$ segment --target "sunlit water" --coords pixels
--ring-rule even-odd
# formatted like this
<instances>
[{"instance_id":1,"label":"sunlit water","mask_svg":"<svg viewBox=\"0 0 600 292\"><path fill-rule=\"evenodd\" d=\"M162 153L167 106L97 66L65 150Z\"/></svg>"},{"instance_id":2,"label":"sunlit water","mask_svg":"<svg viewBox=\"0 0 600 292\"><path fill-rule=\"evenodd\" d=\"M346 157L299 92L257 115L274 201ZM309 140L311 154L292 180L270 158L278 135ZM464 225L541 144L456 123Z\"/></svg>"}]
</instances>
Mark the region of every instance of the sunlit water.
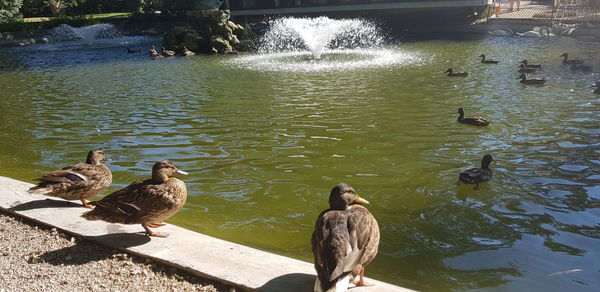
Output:
<instances>
[{"instance_id":1,"label":"sunlit water","mask_svg":"<svg viewBox=\"0 0 600 292\"><path fill-rule=\"evenodd\" d=\"M297 69L271 70L263 56L255 54L183 57L154 60L143 54L126 54L126 47L149 49L159 39L124 39L116 44L99 44L84 48L55 50L49 45L0 50L0 175L28 181L58 167L83 160L88 150L102 146L113 160L107 163L114 175L114 184L104 195L148 174L153 163L166 158L191 174L184 179L190 190L187 207L167 222L200 232L311 262L310 237L316 217L326 206L330 188L341 181L351 184L372 204L368 207L379 221L382 234L379 256L367 269L368 276L423 291L594 291L600 287L600 170L600 99L588 88L600 75L573 73L561 65L559 55L566 51L574 58L596 60L598 42L566 38L543 40L496 38L473 41L425 41L385 47L385 52L397 56L396 61L378 66L358 66L335 70L305 60L299 55L276 61ZM495 156L493 181L476 190L455 185L459 171L477 164L486 152ZM545 87L519 85L515 66L522 58L545 65L538 75L550 79ZM456 123L457 107L464 107L467 115L483 115L493 122L485 129ZM448 78L442 73L449 68L472 73L468 78ZM480 53L502 61L498 66L479 64ZM325 54L322 58L349 58Z\"/></svg>"}]
</instances>

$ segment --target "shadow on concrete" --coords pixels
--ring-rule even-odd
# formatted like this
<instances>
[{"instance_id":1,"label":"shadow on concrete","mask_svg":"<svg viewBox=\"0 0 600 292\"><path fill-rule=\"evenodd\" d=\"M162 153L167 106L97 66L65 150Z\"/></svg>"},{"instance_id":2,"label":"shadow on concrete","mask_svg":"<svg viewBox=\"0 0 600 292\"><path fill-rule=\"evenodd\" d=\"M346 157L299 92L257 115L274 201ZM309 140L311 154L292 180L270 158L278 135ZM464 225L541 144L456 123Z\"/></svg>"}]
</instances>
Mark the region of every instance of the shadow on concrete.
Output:
<instances>
[{"instance_id":1,"label":"shadow on concrete","mask_svg":"<svg viewBox=\"0 0 600 292\"><path fill-rule=\"evenodd\" d=\"M16 211L25 211L34 209L49 208L56 208L75 207L84 208L82 204L68 201L58 200L45 199L43 200L37 200L24 203L9 208L9 210Z\"/></svg>"},{"instance_id":2,"label":"shadow on concrete","mask_svg":"<svg viewBox=\"0 0 600 292\"><path fill-rule=\"evenodd\" d=\"M116 248L128 248L136 246L142 245L151 241L150 237L143 233L110 233L105 235L95 236L86 236L86 239L96 242L104 244L104 245Z\"/></svg>"},{"instance_id":3,"label":"shadow on concrete","mask_svg":"<svg viewBox=\"0 0 600 292\"><path fill-rule=\"evenodd\" d=\"M271 279L267 283L260 287L255 290L265 292L274 292L278 291L295 292L313 291L316 276L315 275L300 273L291 273Z\"/></svg>"},{"instance_id":4,"label":"shadow on concrete","mask_svg":"<svg viewBox=\"0 0 600 292\"><path fill-rule=\"evenodd\" d=\"M27 261L31 263L44 262L55 266L66 265L64 266L73 265L81 265L110 258L115 254L114 249L102 247L89 242L82 241L75 245L47 252L37 256L31 256Z\"/></svg>"}]
</instances>

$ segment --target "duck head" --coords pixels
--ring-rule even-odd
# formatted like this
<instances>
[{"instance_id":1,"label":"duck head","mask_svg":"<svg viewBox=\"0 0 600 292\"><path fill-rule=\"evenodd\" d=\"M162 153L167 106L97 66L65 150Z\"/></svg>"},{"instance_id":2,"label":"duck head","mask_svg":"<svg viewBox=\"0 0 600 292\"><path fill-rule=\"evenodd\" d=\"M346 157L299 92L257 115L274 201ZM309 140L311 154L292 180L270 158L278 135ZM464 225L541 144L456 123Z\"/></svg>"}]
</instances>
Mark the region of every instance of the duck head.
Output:
<instances>
[{"instance_id":1,"label":"duck head","mask_svg":"<svg viewBox=\"0 0 600 292\"><path fill-rule=\"evenodd\" d=\"M464 112L463 108L458 108L458 113L462 118L464 116Z\"/></svg>"},{"instance_id":2,"label":"duck head","mask_svg":"<svg viewBox=\"0 0 600 292\"><path fill-rule=\"evenodd\" d=\"M155 163L152 170L152 179L157 183L161 183L165 182L168 178L172 177L176 174L188 175L188 173L184 171L177 169L174 164L167 160L163 160Z\"/></svg>"},{"instance_id":3,"label":"duck head","mask_svg":"<svg viewBox=\"0 0 600 292\"><path fill-rule=\"evenodd\" d=\"M527 65L528 61L525 59L523 60L519 63Z\"/></svg>"},{"instance_id":4,"label":"duck head","mask_svg":"<svg viewBox=\"0 0 600 292\"><path fill-rule=\"evenodd\" d=\"M559 57L563 57L568 58L568 53L564 53L559 56Z\"/></svg>"},{"instance_id":5,"label":"duck head","mask_svg":"<svg viewBox=\"0 0 600 292\"><path fill-rule=\"evenodd\" d=\"M453 73L453 69L449 68L448 70L443 73Z\"/></svg>"},{"instance_id":6,"label":"duck head","mask_svg":"<svg viewBox=\"0 0 600 292\"><path fill-rule=\"evenodd\" d=\"M356 203L363 204L369 204L368 201L358 196L356 192L351 186L347 184L342 183L337 185L331 190L329 198L329 204L331 209L338 210L345 210L351 205Z\"/></svg>"},{"instance_id":7,"label":"duck head","mask_svg":"<svg viewBox=\"0 0 600 292\"><path fill-rule=\"evenodd\" d=\"M491 162L494 161L494 160L492 156L488 154L487 154L483 156L481 164L481 168L484 169L488 169Z\"/></svg>"},{"instance_id":8,"label":"duck head","mask_svg":"<svg viewBox=\"0 0 600 292\"><path fill-rule=\"evenodd\" d=\"M484 54L482 54L478 57L484 58L487 56Z\"/></svg>"},{"instance_id":9,"label":"duck head","mask_svg":"<svg viewBox=\"0 0 600 292\"><path fill-rule=\"evenodd\" d=\"M86 163L89 164L97 165L103 160L109 160L105 155L104 151L101 149L96 149L89 151L89 152L87 156Z\"/></svg>"}]
</instances>

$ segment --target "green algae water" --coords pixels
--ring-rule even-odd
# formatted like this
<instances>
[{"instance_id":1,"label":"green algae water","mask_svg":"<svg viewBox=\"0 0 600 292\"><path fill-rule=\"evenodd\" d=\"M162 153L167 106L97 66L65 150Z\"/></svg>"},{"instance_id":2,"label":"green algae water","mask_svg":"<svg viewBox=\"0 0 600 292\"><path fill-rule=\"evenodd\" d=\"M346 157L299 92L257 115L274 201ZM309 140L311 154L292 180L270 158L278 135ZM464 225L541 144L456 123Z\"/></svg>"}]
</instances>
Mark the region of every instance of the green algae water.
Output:
<instances>
[{"instance_id":1,"label":"green algae water","mask_svg":"<svg viewBox=\"0 0 600 292\"><path fill-rule=\"evenodd\" d=\"M310 238L316 217L326 207L329 190L340 181L350 184L366 199L381 228L380 252L366 271L367 276L410 288L426 291L594 291L600 287L600 98L588 88L600 75L577 73L562 65L559 55L567 51L572 58L596 61L598 41L555 37L548 39L489 38L477 40L432 40L387 46L383 57L377 52L357 52L351 56L325 52L321 61L305 60L303 56L265 56L257 53L226 56L200 56L152 60L144 54L125 54L126 45L96 45L73 48L48 45L0 50L0 175L30 181L44 173L83 160L90 149L103 147L112 160L107 163L114 175L113 186L101 196L149 175L153 162L167 158L187 173L188 201L184 209L167 222L238 243L312 262ZM459 171L479 164L484 153L495 157L493 181L475 188L456 185ZM545 66L535 75L550 79L545 86L528 86L518 83L516 69L522 58ZM456 123L458 107L463 107L467 115L480 115L492 120L489 127L479 128ZM448 78L442 73L448 69L471 72L468 78ZM368 58L375 62L356 66L331 66L336 58L354 64ZM502 61L497 65L480 64L480 53ZM136 44L145 48L159 44L157 39L147 39Z\"/></svg>"}]
</instances>

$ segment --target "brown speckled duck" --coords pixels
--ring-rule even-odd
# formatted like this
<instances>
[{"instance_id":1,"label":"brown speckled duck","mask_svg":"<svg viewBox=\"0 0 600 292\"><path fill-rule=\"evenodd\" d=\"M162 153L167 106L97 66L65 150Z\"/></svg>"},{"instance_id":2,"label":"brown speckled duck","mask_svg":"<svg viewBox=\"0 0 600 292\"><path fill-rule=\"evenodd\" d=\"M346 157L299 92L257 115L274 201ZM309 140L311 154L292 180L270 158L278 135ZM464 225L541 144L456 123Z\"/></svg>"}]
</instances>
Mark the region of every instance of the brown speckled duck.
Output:
<instances>
[{"instance_id":1,"label":"brown speckled duck","mask_svg":"<svg viewBox=\"0 0 600 292\"><path fill-rule=\"evenodd\" d=\"M482 117L478 116L470 117L464 117L464 112L463 108L459 108L458 110L459 116L457 119L458 122L477 126L485 126L489 125L490 122L486 119Z\"/></svg>"},{"instance_id":2,"label":"brown speckled duck","mask_svg":"<svg viewBox=\"0 0 600 292\"><path fill-rule=\"evenodd\" d=\"M481 54L479 57L483 58L481 59L481 63L488 64L497 64L500 62L497 60L486 59L486 55L485 54Z\"/></svg>"},{"instance_id":3,"label":"brown speckled duck","mask_svg":"<svg viewBox=\"0 0 600 292\"><path fill-rule=\"evenodd\" d=\"M477 184L488 181L492 178L493 172L489 167L490 163L495 160L488 154L483 156L481 163L481 168L472 168L462 171L459 175L459 181L463 183L472 184Z\"/></svg>"},{"instance_id":4,"label":"brown speckled duck","mask_svg":"<svg viewBox=\"0 0 600 292\"><path fill-rule=\"evenodd\" d=\"M454 72L453 69L449 68L446 72L443 73L448 73L447 76L452 77L466 77L470 74L467 72Z\"/></svg>"},{"instance_id":5,"label":"brown speckled duck","mask_svg":"<svg viewBox=\"0 0 600 292\"><path fill-rule=\"evenodd\" d=\"M172 50L167 50L164 46L162 47L161 48L161 52L162 56L166 57L175 56L176 52Z\"/></svg>"},{"instance_id":6,"label":"brown speckled duck","mask_svg":"<svg viewBox=\"0 0 600 292\"><path fill-rule=\"evenodd\" d=\"M100 200L92 203L97 206L92 210L81 215L86 219L91 220L101 220L112 223L131 224L142 224L148 236L166 237L167 235L151 231L150 227L155 228L165 225L162 221L177 213L185 204L187 197L187 191L185 183L177 178L173 177L176 173L186 175L187 173L176 168L171 162L164 160L154 164L152 172L152 178L139 180L120 190L114 192Z\"/></svg>"},{"instance_id":7,"label":"brown speckled duck","mask_svg":"<svg viewBox=\"0 0 600 292\"><path fill-rule=\"evenodd\" d=\"M364 269L376 256L378 249L380 234L377 221L367 209L359 204L369 204L366 200L360 198L352 187L346 184L339 184L330 191L329 204L330 208L322 212L317 219L312 237L312 247L314 258L314 263L317 274L314 290L319 292L332 291L346 291L351 281L358 286L368 286L372 285L364 281Z\"/></svg>"},{"instance_id":8,"label":"brown speckled duck","mask_svg":"<svg viewBox=\"0 0 600 292\"><path fill-rule=\"evenodd\" d=\"M149 52L149 55L152 57L159 57L160 55L157 51L153 45L152 48Z\"/></svg>"},{"instance_id":9,"label":"brown speckled duck","mask_svg":"<svg viewBox=\"0 0 600 292\"><path fill-rule=\"evenodd\" d=\"M187 48L187 47L184 46L182 50L183 57L184 56L191 56L195 55L195 53Z\"/></svg>"},{"instance_id":10,"label":"brown speckled duck","mask_svg":"<svg viewBox=\"0 0 600 292\"><path fill-rule=\"evenodd\" d=\"M523 73L516 79L520 79L520 83L525 84L529 84L540 85L545 84L546 80L545 78L527 78L527 74Z\"/></svg>"},{"instance_id":11,"label":"brown speckled duck","mask_svg":"<svg viewBox=\"0 0 600 292\"><path fill-rule=\"evenodd\" d=\"M112 181L112 174L108 167L99 161L107 160L103 150L96 149L89 152L85 163L77 163L49 173L40 178L36 179L39 183L35 186L29 189L29 193L33 193L62 198L68 200L80 200L86 208L93 208L88 203L86 199L93 197L110 185Z\"/></svg>"}]
</instances>

